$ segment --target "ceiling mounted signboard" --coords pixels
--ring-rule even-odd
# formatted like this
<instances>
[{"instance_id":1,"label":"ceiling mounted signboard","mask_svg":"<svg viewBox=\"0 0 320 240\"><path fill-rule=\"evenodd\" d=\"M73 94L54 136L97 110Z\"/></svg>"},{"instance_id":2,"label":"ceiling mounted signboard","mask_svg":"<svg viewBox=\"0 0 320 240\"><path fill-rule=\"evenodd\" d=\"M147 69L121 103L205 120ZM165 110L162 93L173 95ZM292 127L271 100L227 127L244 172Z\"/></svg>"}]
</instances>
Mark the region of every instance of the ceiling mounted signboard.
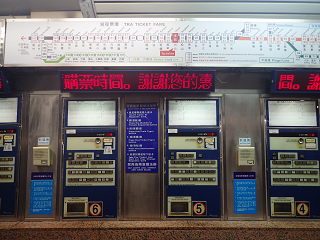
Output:
<instances>
[{"instance_id":1,"label":"ceiling mounted signboard","mask_svg":"<svg viewBox=\"0 0 320 240\"><path fill-rule=\"evenodd\" d=\"M231 67L298 67L315 68L319 67L320 22L310 22L303 20L242 19L177 19L159 18L127 19L123 18L109 19L94 19L39 20L29 19L15 19L7 20L5 55L4 66L142 66L198 66Z\"/></svg>"}]
</instances>

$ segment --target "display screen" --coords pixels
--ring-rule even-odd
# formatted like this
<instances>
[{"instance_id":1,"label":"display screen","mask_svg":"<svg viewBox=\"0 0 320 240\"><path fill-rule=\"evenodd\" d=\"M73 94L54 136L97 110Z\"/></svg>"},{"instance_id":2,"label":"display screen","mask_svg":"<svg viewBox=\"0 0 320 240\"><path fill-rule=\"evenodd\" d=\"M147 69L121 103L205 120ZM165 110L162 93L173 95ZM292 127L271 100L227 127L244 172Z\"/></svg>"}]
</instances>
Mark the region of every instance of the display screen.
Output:
<instances>
[{"instance_id":1,"label":"display screen","mask_svg":"<svg viewBox=\"0 0 320 240\"><path fill-rule=\"evenodd\" d=\"M203 71L197 70L191 71L183 70L179 71L163 70L158 71L154 70L146 71L130 71L125 70L121 71L60 71L60 82L61 92L173 92L177 91L190 92L214 92L215 88L215 71Z\"/></svg>"},{"instance_id":2,"label":"display screen","mask_svg":"<svg viewBox=\"0 0 320 240\"><path fill-rule=\"evenodd\" d=\"M18 121L18 98L0 98L0 123L17 123Z\"/></svg>"},{"instance_id":3,"label":"display screen","mask_svg":"<svg viewBox=\"0 0 320 240\"><path fill-rule=\"evenodd\" d=\"M276 71L274 77L274 82L271 89L271 92L276 92L291 93L295 92L302 93L319 93L320 91L320 71Z\"/></svg>"},{"instance_id":4,"label":"display screen","mask_svg":"<svg viewBox=\"0 0 320 240\"><path fill-rule=\"evenodd\" d=\"M73 101L69 100L68 105L67 126L116 126L116 101Z\"/></svg>"},{"instance_id":5,"label":"display screen","mask_svg":"<svg viewBox=\"0 0 320 240\"><path fill-rule=\"evenodd\" d=\"M317 118L317 105L316 101L268 101L268 122L269 126L280 126L285 127L296 126L303 127L308 126L312 127L313 126L317 126L318 123Z\"/></svg>"},{"instance_id":6,"label":"display screen","mask_svg":"<svg viewBox=\"0 0 320 240\"><path fill-rule=\"evenodd\" d=\"M4 81L3 75L1 71L0 74L0 93L6 92L5 91L4 84L3 80Z\"/></svg>"},{"instance_id":7,"label":"display screen","mask_svg":"<svg viewBox=\"0 0 320 240\"><path fill-rule=\"evenodd\" d=\"M173 126L191 126L195 125L210 126L215 126L218 124L217 107L217 100L168 100L168 125Z\"/></svg>"}]
</instances>

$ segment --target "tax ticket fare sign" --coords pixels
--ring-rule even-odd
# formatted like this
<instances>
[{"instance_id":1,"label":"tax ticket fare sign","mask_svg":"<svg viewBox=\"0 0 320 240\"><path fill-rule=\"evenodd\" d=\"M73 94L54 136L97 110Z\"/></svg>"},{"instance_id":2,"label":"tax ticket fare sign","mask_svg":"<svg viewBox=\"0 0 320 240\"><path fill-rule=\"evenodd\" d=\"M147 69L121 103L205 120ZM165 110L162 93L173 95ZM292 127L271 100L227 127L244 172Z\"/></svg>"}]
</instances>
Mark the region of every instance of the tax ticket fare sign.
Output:
<instances>
[{"instance_id":1,"label":"tax ticket fare sign","mask_svg":"<svg viewBox=\"0 0 320 240\"><path fill-rule=\"evenodd\" d=\"M256 194L256 176L255 172L234 172L234 210L235 214L255 214L257 213Z\"/></svg>"}]
</instances>

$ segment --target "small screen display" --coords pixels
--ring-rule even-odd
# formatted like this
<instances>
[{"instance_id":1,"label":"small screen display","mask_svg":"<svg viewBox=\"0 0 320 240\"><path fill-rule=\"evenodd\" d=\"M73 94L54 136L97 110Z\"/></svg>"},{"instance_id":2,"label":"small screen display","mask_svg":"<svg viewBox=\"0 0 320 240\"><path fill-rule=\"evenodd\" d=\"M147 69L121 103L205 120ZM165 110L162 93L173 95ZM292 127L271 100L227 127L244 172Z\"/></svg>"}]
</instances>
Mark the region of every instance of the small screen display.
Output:
<instances>
[{"instance_id":1,"label":"small screen display","mask_svg":"<svg viewBox=\"0 0 320 240\"><path fill-rule=\"evenodd\" d=\"M188 206L188 202L172 202L171 205L171 212L172 214L177 213L183 213L187 214L189 211Z\"/></svg>"},{"instance_id":2,"label":"small screen display","mask_svg":"<svg viewBox=\"0 0 320 240\"><path fill-rule=\"evenodd\" d=\"M291 202L278 202L274 203L274 213L277 214L291 214L292 212L292 206Z\"/></svg>"},{"instance_id":3,"label":"small screen display","mask_svg":"<svg viewBox=\"0 0 320 240\"><path fill-rule=\"evenodd\" d=\"M68 203L67 206L67 210L68 214L77 214L81 213L81 214L85 213L85 203L79 202L75 203Z\"/></svg>"},{"instance_id":4,"label":"small screen display","mask_svg":"<svg viewBox=\"0 0 320 240\"><path fill-rule=\"evenodd\" d=\"M271 89L272 92L282 92L291 93L295 92L302 93L319 93L320 91L320 71L276 71L274 77L275 84L275 88Z\"/></svg>"},{"instance_id":5,"label":"small screen display","mask_svg":"<svg viewBox=\"0 0 320 240\"><path fill-rule=\"evenodd\" d=\"M180 70L174 71L168 70L132 71L124 70L122 71L60 71L60 78L61 92L173 92L177 91L192 92L214 92L215 88L215 70L208 71L198 70Z\"/></svg>"}]
</instances>

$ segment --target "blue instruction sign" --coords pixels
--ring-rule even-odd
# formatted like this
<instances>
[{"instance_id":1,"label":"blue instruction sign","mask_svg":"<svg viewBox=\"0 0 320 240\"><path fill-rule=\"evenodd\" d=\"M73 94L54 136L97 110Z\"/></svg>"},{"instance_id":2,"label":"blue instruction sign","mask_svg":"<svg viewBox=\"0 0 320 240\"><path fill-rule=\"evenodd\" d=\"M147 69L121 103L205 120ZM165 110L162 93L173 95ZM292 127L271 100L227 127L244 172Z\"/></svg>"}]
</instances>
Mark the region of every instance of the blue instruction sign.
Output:
<instances>
[{"instance_id":1,"label":"blue instruction sign","mask_svg":"<svg viewBox=\"0 0 320 240\"><path fill-rule=\"evenodd\" d=\"M126 172L158 172L158 103L133 103L126 105Z\"/></svg>"},{"instance_id":2,"label":"blue instruction sign","mask_svg":"<svg viewBox=\"0 0 320 240\"><path fill-rule=\"evenodd\" d=\"M234 172L234 210L235 214L256 214L257 212L256 195L256 177L255 172Z\"/></svg>"},{"instance_id":3,"label":"blue instruction sign","mask_svg":"<svg viewBox=\"0 0 320 240\"><path fill-rule=\"evenodd\" d=\"M36 173L32 173L31 178L31 185L30 214L52 214L52 210L53 188L53 173L51 172L40 172Z\"/></svg>"}]
</instances>

